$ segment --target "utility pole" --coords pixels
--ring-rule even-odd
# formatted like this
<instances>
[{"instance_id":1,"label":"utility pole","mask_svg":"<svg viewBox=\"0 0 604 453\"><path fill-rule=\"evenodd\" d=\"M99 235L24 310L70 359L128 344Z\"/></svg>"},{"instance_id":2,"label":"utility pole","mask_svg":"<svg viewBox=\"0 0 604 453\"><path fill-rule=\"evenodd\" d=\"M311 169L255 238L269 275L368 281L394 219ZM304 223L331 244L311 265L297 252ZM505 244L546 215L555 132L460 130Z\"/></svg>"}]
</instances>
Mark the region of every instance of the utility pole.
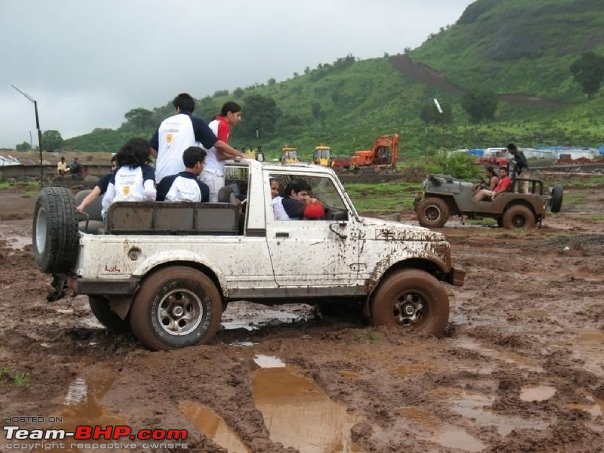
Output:
<instances>
[{"instance_id":1,"label":"utility pole","mask_svg":"<svg viewBox=\"0 0 604 453\"><path fill-rule=\"evenodd\" d=\"M43 187L44 175L43 168L42 145L42 135L39 122L39 118L37 105L37 101L14 85L12 84L10 85L21 94L34 104L35 112L36 126L38 133L39 158L40 160L40 186Z\"/></svg>"}]
</instances>

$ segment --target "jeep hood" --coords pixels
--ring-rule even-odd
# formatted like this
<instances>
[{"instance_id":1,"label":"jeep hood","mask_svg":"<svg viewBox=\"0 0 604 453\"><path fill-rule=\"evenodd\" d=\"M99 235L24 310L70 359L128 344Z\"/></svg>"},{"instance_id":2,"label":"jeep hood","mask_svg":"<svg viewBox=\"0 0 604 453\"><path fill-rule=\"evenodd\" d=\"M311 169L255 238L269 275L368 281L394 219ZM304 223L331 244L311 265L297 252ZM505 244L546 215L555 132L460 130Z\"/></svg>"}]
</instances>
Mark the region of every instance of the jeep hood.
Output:
<instances>
[{"instance_id":1,"label":"jeep hood","mask_svg":"<svg viewBox=\"0 0 604 453\"><path fill-rule=\"evenodd\" d=\"M376 240L407 241L418 241L435 242L446 241L445 237L442 233L431 231L430 229L419 226L403 224L398 222L365 217L360 217L361 228L366 238Z\"/></svg>"}]
</instances>

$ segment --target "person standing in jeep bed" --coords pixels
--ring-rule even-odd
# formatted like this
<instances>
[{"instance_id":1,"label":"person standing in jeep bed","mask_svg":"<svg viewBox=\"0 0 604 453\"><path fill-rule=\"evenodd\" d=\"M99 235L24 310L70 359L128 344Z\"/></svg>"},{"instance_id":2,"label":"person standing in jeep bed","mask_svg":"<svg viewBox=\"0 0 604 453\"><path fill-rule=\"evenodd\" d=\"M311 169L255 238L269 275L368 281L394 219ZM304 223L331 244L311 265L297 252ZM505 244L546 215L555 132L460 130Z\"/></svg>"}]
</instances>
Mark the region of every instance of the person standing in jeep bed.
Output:
<instances>
[{"instance_id":1,"label":"person standing in jeep bed","mask_svg":"<svg viewBox=\"0 0 604 453\"><path fill-rule=\"evenodd\" d=\"M152 137L150 143L151 154L156 158L155 179L158 184L163 177L175 174L185 170L182 158L183 153L189 146L198 146L200 142L206 150L215 147L224 154L233 158L237 157L246 158L245 154L233 148L223 141L219 140L208 126L202 119L192 115L195 108L195 100L187 93L180 93L172 102L176 110L176 114L164 120Z\"/></svg>"},{"instance_id":2,"label":"person standing in jeep bed","mask_svg":"<svg viewBox=\"0 0 604 453\"><path fill-rule=\"evenodd\" d=\"M523 178L525 179L530 178L529 166L526 158L523 152L518 150L514 143L509 143L507 147L508 152L513 155L514 166L514 170L513 179L519 178ZM520 188L521 193L528 193L529 186L528 181L523 181Z\"/></svg>"}]
</instances>

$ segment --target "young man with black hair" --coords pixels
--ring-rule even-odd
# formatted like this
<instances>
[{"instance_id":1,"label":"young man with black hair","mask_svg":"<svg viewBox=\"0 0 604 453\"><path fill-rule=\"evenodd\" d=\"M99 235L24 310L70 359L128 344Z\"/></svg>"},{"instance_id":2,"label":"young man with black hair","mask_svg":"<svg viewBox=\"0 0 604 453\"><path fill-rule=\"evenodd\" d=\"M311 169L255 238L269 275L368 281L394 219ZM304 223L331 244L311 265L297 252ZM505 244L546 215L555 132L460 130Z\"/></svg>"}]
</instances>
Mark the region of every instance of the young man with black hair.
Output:
<instances>
[{"instance_id":1,"label":"young man with black hair","mask_svg":"<svg viewBox=\"0 0 604 453\"><path fill-rule=\"evenodd\" d=\"M172 103L176 110L176 114L166 119L162 122L150 141L151 154L156 158L156 182L160 182L163 177L179 173L185 168L182 161L182 155L185 149L191 146L198 146L199 142L206 150L214 147L231 158L239 157L244 159L246 155L236 150L223 141L218 139L205 122L192 114L195 108L195 100L187 93L181 93L174 99Z\"/></svg>"},{"instance_id":2,"label":"young man with black hair","mask_svg":"<svg viewBox=\"0 0 604 453\"><path fill-rule=\"evenodd\" d=\"M201 180L207 184L210 189L210 201L216 203L218 192L225 184L224 172L225 160L233 157L233 156L223 152L216 146L212 146L208 151L206 165L200 177ZM231 127L237 125L241 120L241 109L240 105L230 100L224 104L219 115L216 116L214 120L210 122L208 126L220 141L228 143ZM246 157L250 156L241 153Z\"/></svg>"},{"instance_id":3,"label":"young man with black hair","mask_svg":"<svg viewBox=\"0 0 604 453\"><path fill-rule=\"evenodd\" d=\"M166 201L177 202L181 201L196 202L209 202L209 189L207 185L199 180L198 177L203 170L206 157L206 151L199 147L192 147L186 149L183 154L182 158L185 168L185 170L177 174L164 177L157 186L157 201Z\"/></svg>"},{"instance_id":4,"label":"young man with black hair","mask_svg":"<svg viewBox=\"0 0 604 453\"><path fill-rule=\"evenodd\" d=\"M311 187L305 180L291 180L285 188L283 197L275 197L272 202L275 220L299 220L308 219L317 220L323 218L325 211L321 203L315 198L311 198Z\"/></svg>"}]
</instances>

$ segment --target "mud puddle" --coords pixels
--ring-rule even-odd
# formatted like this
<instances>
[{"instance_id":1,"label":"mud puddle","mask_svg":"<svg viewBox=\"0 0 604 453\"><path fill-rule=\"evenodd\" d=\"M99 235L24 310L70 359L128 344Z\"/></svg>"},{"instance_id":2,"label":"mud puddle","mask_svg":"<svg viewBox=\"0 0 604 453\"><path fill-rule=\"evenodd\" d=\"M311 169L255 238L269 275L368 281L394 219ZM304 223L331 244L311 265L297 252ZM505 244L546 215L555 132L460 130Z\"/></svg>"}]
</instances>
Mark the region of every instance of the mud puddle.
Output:
<instances>
[{"instance_id":1,"label":"mud puddle","mask_svg":"<svg viewBox=\"0 0 604 453\"><path fill-rule=\"evenodd\" d=\"M455 448L471 452L477 452L482 450L487 447L483 442L468 433L463 429L453 425L443 422L431 413L416 407L403 407L398 410L399 415L412 424L417 425L424 430L430 433L429 435L425 434L418 434L418 438L440 445L447 448Z\"/></svg>"},{"instance_id":2,"label":"mud puddle","mask_svg":"<svg viewBox=\"0 0 604 453\"><path fill-rule=\"evenodd\" d=\"M248 453L249 449L245 446L239 437L227 424L222 417L217 414L209 407L190 401L183 401L179 403L179 408L183 415L188 418L197 429L216 443L230 452L237 453Z\"/></svg>"},{"instance_id":3,"label":"mud puddle","mask_svg":"<svg viewBox=\"0 0 604 453\"><path fill-rule=\"evenodd\" d=\"M252 372L252 388L255 405L261 412L271 440L282 443L286 447L293 447L304 453L319 453L335 451L342 452L359 452L363 450L351 440L351 428L361 420L360 416L348 412L346 407L331 400L323 390L312 380L301 375L297 367L287 365L277 357L257 356L254 361L260 368Z\"/></svg>"}]
</instances>

